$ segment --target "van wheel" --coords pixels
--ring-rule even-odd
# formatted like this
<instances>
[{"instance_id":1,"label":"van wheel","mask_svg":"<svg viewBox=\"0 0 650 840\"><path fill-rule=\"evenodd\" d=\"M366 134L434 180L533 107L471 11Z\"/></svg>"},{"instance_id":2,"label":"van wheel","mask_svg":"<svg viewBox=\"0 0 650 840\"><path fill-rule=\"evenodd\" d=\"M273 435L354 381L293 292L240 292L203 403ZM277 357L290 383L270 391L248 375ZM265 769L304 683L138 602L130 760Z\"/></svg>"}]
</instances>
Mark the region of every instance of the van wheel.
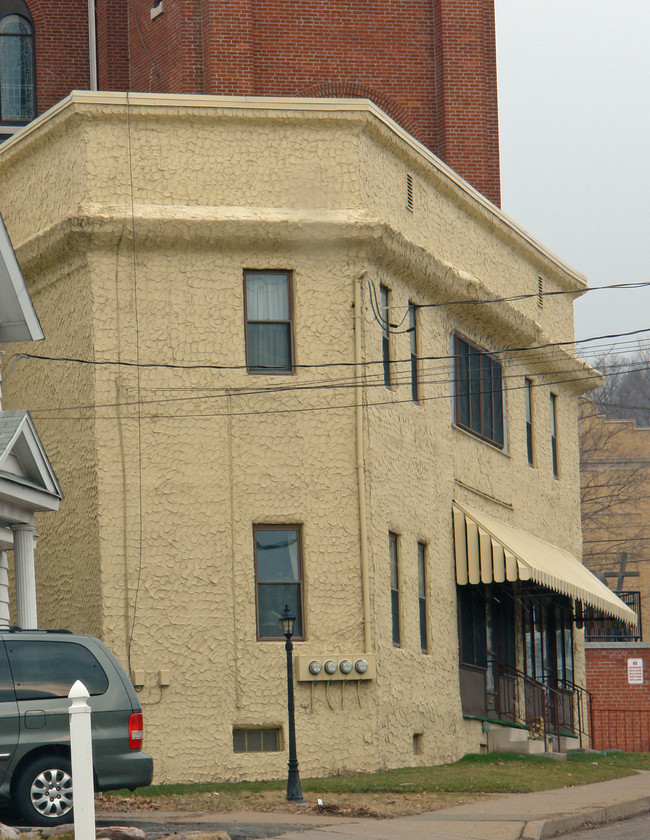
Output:
<instances>
[{"instance_id":1,"label":"van wheel","mask_svg":"<svg viewBox=\"0 0 650 840\"><path fill-rule=\"evenodd\" d=\"M29 764L22 772L15 786L14 793L14 802L28 825L41 826L52 826L73 822L73 793L71 773L71 764L69 759L55 755L39 757Z\"/></svg>"}]
</instances>

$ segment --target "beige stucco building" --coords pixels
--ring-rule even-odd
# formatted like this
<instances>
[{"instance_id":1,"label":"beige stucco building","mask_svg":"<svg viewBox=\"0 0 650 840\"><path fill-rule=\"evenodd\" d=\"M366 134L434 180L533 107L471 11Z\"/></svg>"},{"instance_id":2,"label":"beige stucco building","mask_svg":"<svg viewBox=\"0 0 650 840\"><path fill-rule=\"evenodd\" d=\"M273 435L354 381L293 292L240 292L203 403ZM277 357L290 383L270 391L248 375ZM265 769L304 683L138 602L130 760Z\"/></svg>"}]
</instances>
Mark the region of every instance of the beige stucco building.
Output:
<instances>
[{"instance_id":1,"label":"beige stucco building","mask_svg":"<svg viewBox=\"0 0 650 840\"><path fill-rule=\"evenodd\" d=\"M572 600L596 604L625 619L625 608L580 565L577 397L599 380L572 353L572 300L585 289L585 279L551 254L370 103L362 100L304 100L74 93L0 148L1 206L48 339L6 388L6 402L29 403L67 496L57 518L42 527L37 580L40 620L100 635L130 669L145 711L146 740L160 782L282 776L286 767L286 664L277 617L285 602L298 611L296 709L298 752L303 776L451 760L488 746L487 718L514 732L537 715L521 682L525 674L565 692L571 716L584 668L580 633L572 634ZM308 663L329 661L336 673L309 673Z\"/></svg>"}]
</instances>

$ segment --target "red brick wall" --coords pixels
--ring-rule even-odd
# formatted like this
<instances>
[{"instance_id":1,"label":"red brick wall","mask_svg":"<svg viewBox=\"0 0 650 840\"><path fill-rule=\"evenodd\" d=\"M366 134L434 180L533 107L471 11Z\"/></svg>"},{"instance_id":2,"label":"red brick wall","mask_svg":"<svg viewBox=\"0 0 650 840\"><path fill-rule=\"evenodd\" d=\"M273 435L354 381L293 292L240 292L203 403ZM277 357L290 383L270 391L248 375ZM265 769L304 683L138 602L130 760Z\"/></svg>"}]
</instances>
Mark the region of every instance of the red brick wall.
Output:
<instances>
[{"instance_id":1,"label":"red brick wall","mask_svg":"<svg viewBox=\"0 0 650 840\"><path fill-rule=\"evenodd\" d=\"M628 751L650 751L650 649L631 646L623 648L590 647L586 649L587 688L593 695L593 746L597 749L620 749ZM630 685L628 681L627 659L644 659L644 685Z\"/></svg>"},{"instance_id":2,"label":"red brick wall","mask_svg":"<svg viewBox=\"0 0 650 840\"><path fill-rule=\"evenodd\" d=\"M48 109L75 89L89 89L89 59L87 2L78 0L26 0L34 22L36 50L37 104L39 114Z\"/></svg>"},{"instance_id":3,"label":"red brick wall","mask_svg":"<svg viewBox=\"0 0 650 840\"><path fill-rule=\"evenodd\" d=\"M163 13L151 20L152 0L96 0L99 89L249 95L368 97L496 204L500 201L494 6L493 0L249 0L163 0ZM87 0L30 0L37 30L38 100L41 112L75 88L88 88Z\"/></svg>"}]
</instances>

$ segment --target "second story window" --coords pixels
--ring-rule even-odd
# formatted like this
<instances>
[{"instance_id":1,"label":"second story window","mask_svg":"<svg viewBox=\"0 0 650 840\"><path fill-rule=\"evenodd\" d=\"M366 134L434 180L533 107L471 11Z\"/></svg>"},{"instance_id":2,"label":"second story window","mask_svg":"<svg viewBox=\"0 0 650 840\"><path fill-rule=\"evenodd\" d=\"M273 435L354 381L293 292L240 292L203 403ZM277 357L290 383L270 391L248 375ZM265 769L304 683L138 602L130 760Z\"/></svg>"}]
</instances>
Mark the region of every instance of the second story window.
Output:
<instances>
[{"instance_id":1,"label":"second story window","mask_svg":"<svg viewBox=\"0 0 650 840\"><path fill-rule=\"evenodd\" d=\"M525 377L525 392L526 428L526 440L528 464L533 467L533 436L532 413L532 392L533 384L531 380Z\"/></svg>"},{"instance_id":2,"label":"second story window","mask_svg":"<svg viewBox=\"0 0 650 840\"><path fill-rule=\"evenodd\" d=\"M35 118L36 112L35 59L33 23L28 9L23 0L0 0L0 122L4 124L24 124Z\"/></svg>"},{"instance_id":3,"label":"second story window","mask_svg":"<svg viewBox=\"0 0 650 840\"><path fill-rule=\"evenodd\" d=\"M417 306L410 302L409 307L410 352L411 376L411 394L413 402L418 402L419 398L418 358L417 325Z\"/></svg>"},{"instance_id":4,"label":"second story window","mask_svg":"<svg viewBox=\"0 0 650 840\"><path fill-rule=\"evenodd\" d=\"M454 339L455 373L455 421L458 426L501 448L504 446L504 422L502 376L502 365L485 351L456 335Z\"/></svg>"},{"instance_id":5,"label":"second story window","mask_svg":"<svg viewBox=\"0 0 650 840\"><path fill-rule=\"evenodd\" d=\"M291 295L291 273L286 271L269 271L247 270L245 276L246 346L247 364L249 373L293 373L293 353Z\"/></svg>"},{"instance_id":6,"label":"second story window","mask_svg":"<svg viewBox=\"0 0 650 840\"><path fill-rule=\"evenodd\" d=\"M387 287L382 284L380 287L380 313L382 321L382 358L384 383L387 388L391 388L391 370L390 347L390 330L389 291Z\"/></svg>"},{"instance_id":7,"label":"second story window","mask_svg":"<svg viewBox=\"0 0 650 840\"><path fill-rule=\"evenodd\" d=\"M551 431L551 444L552 466L553 474L556 479L559 476L558 461L557 423L557 395L551 392L550 397Z\"/></svg>"}]
</instances>

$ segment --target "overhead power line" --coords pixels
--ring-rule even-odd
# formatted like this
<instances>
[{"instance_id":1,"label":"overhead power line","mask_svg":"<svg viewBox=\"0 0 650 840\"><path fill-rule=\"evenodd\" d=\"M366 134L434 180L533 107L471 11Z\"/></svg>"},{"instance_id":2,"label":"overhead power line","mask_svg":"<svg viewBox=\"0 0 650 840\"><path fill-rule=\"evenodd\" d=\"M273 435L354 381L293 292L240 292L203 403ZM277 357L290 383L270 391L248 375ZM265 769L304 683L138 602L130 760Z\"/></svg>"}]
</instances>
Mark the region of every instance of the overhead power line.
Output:
<instances>
[{"instance_id":1,"label":"overhead power line","mask_svg":"<svg viewBox=\"0 0 650 840\"><path fill-rule=\"evenodd\" d=\"M247 364L232 365L205 363L140 362L136 361L86 359L70 356L55 356L25 353L11 354L8 360L21 359L80 364L99 367L104 366L181 370L248 370ZM650 327L618 333L603 334L586 338L532 345L527 345L484 352L496 357L516 353L533 353L544 349L583 345L591 342L608 340L650 333ZM294 364L292 369L305 369L347 367L367 367L384 364L383 358L359 362L349 361ZM442 355L424 355L417 357L422 361L442 361L456 358L455 354L444 354ZM391 364L408 363L411 357L398 360L391 360ZM256 371L263 370L263 366L257 365ZM277 368L269 367L270 373Z\"/></svg>"}]
</instances>

